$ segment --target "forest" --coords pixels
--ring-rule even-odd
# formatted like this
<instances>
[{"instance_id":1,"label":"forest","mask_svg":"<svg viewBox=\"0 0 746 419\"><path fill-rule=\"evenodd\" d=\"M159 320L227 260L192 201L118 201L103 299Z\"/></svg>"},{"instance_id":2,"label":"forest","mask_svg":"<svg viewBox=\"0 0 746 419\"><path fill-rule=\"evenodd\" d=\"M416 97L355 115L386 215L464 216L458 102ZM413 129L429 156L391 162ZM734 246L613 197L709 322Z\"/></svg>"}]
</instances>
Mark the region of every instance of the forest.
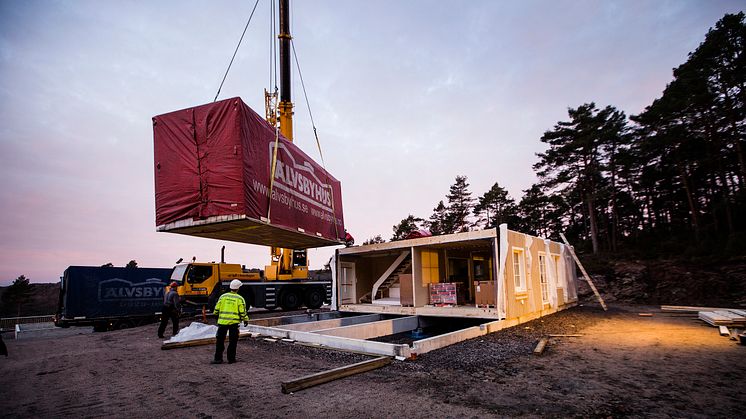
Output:
<instances>
[{"instance_id":1,"label":"forest","mask_svg":"<svg viewBox=\"0 0 746 419\"><path fill-rule=\"evenodd\" d=\"M637 115L627 115L612 105L601 105L591 102L568 108L567 120L559 121L539 139L545 146L534 166L538 179L517 201L497 182L484 194L473 196L466 176L457 176L444 199L437 202L428 218L409 215L393 226L392 240L401 240L414 230L426 229L434 235L490 228L506 222L511 229L557 240L562 231L581 252L642 258L678 256L692 257L733 256L746 254L746 155L746 91L743 86L746 81L746 27L743 12L727 14L708 31L704 40L673 73L673 78L660 96ZM385 241L381 236L369 238L366 243Z\"/></svg>"}]
</instances>

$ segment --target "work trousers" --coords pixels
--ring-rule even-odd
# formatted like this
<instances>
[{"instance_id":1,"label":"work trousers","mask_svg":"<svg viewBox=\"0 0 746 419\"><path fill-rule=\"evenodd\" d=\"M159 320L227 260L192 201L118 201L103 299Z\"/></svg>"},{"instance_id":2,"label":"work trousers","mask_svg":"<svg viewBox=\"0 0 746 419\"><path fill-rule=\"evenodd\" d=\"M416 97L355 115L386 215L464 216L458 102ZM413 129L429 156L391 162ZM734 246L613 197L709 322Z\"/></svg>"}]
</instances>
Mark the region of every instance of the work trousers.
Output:
<instances>
[{"instance_id":1,"label":"work trousers","mask_svg":"<svg viewBox=\"0 0 746 419\"><path fill-rule=\"evenodd\" d=\"M218 325L218 328L216 336L216 344L214 360L217 361L222 361L223 357L224 345L226 334L229 334L229 342L227 350L227 358L228 362L236 362L236 351L239 334L239 324L233 324L231 325Z\"/></svg>"},{"instance_id":2,"label":"work trousers","mask_svg":"<svg viewBox=\"0 0 746 419\"><path fill-rule=\"evenodd\" d=\"M160 325L158 331L158 336L162 338L168 323L169 319L173 322L173 335L177 335L179 328L179 312L173 307L168 306L164 306L162 310L161 320Z\"/></svg>"}]
</instances>

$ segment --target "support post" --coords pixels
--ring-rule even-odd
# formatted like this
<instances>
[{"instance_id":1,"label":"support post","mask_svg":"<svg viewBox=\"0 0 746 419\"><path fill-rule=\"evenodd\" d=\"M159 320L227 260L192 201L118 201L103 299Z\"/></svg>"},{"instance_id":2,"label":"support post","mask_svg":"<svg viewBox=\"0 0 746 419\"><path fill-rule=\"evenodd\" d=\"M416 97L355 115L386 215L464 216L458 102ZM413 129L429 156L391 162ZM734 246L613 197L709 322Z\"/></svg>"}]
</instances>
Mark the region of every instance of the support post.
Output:
<instances>
[{"instance_id":1,"label":"support post","mask_svg":"<svg viewBox=\"0 0 746 419\"><path fill-rule=\"evenodd\" d=\"M564 234L560 232L559 234L563 241L567 246L569 251L588 283L595 295L599 301L604 311L609 311L603 299L595 286L593 282L576 255L573 248L569 243Z\"/></svg>"}]
</instances>

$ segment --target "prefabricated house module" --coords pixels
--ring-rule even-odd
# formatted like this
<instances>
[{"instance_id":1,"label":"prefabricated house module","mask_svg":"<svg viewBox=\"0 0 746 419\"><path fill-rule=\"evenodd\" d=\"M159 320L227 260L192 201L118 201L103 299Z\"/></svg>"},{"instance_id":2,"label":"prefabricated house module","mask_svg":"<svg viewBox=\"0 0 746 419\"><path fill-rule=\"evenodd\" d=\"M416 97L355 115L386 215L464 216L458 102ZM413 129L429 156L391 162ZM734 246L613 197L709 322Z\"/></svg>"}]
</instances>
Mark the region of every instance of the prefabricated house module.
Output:
<instances>
[{"instance_id":1,"label":"prefabricated house module","mask_svg":"<svg viewBox=\"0 0 746 419\"><path fill-rule=\"evenodd\" d=\"M458 317L476 317L488 319L525 321L561 310L577 302L576 267L566 245L510 230L503 224L500 228L345 248L337 251L336 284L338 310L355 312Z\"/></svg>"},{"instance_id":2,"label":"prefabricated house module","mask_svg":"<svg viewBox=\"0 0 746 419\"><path fill-rule=\"evenodd\" d=\"M342 349L407 358L515 325L574 306L577 302L577 283L576 266L568 248L563 244L513 231L503 224L500 228L350 247L337 250L333 263L334 289L332 312L252 321L249 329L255 333Z\"/></svg>"}]
</instances>

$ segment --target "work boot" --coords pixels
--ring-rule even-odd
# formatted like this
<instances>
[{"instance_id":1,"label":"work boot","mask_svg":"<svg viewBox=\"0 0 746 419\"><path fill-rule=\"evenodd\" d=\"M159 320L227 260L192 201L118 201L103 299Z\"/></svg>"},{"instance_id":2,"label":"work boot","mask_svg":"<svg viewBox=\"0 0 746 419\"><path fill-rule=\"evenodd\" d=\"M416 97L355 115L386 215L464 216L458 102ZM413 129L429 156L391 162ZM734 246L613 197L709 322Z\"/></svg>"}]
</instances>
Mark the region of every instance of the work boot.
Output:
<instances>
[{"instance_id":1,"label":"work boot","mask_svg":"<svg viewBox=\"0 0 746 419\"><path fill-rule=\"evenodd\" d=\"M212 364L221 364L224 362L221 360L213 360L209 363Z\"/></svg>"},{"instance_id":2,"label":"work boot","mask_svg":"<svg viewBox=\"0 0 746 419\"><path fill-rule=\"evenodd\" d=\"M232 364L238 362L235 360L228 360L228 364Z\"/></svg>"}]
</instances>

